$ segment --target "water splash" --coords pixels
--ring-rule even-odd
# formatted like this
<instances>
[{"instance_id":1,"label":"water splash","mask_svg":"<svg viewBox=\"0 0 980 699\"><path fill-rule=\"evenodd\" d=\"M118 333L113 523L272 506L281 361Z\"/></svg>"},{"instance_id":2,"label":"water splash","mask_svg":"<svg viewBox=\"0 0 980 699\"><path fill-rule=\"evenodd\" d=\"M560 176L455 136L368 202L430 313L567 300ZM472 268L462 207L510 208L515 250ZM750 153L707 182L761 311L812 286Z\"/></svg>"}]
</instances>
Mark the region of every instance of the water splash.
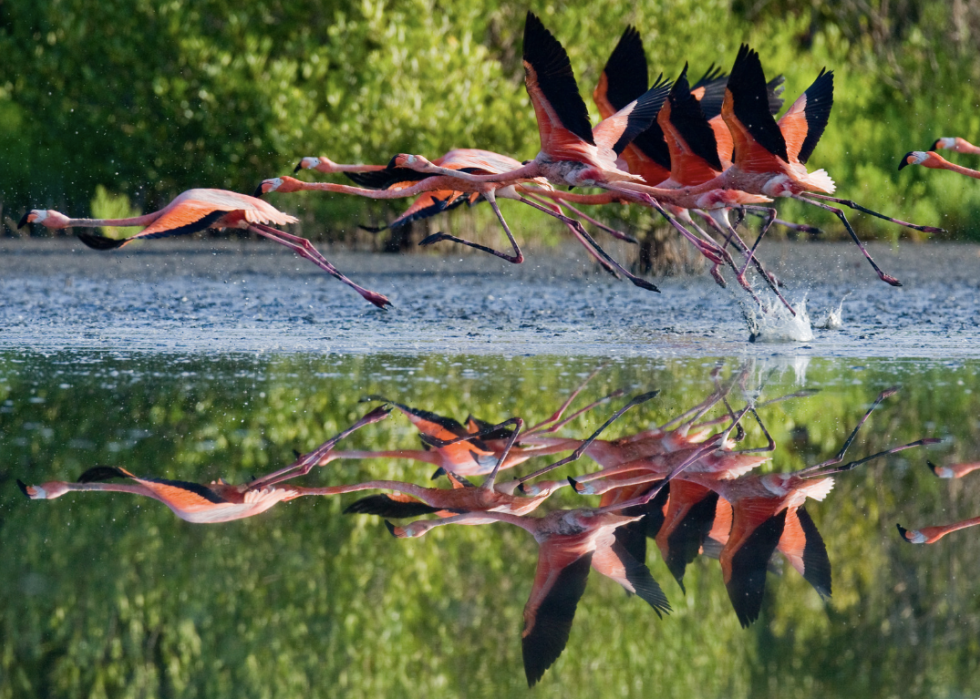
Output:
<instances>
[{"instance_id":1,"label":"water splash","mask_svg":"<svg viewBox=\"0 0 980 699\"><path fill-rule=\"evenodd\" d=\"M795 342L808 342L814 338L810 319L806 309L806 297L795 304L796 316L792 315L781 303L764 301L762 307L742 307L750 330L749 342L766 343Z\"/></svg>"},{"instance_id":2,"label":"water splash","mask_svg":"<svg viewBox=\"0 0 980 699\"><path fill-rule=\"evenodd\" d=\"M847 292L841 299L836 309L831 308L827 310L827 315L814 326L821 329L833 330L837 330L841 329L843 325L842 316L842 312L844 300L851 294Z\"/></svg>"}]
</instances>

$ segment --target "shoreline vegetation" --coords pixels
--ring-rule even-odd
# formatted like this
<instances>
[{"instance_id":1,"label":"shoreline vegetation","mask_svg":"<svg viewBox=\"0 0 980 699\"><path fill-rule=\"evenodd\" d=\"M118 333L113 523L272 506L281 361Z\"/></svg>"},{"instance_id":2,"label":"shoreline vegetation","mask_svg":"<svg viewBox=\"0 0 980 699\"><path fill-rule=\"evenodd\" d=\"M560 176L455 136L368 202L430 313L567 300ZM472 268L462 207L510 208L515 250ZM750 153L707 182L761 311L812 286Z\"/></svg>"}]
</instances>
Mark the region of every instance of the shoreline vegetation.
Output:
<instances>
[{"instance_id":1,"label":"shoreline vegetation","mask_svg":"<svg viewBox=\"0 0 980 699\"><path fill-rule=\"evenodd\" d=\"M26 208L55 208L79 216L110 209L151 211L184 189L203 185L250 193L260 179L290 172L301 156L326 155L339 162L385 162L396 152L418 152L434 157L454 147L485 147L529 159L540 148L533 113L523 86L519 29L527 4L490 0L446 6L427 0L368 3L273 2L245 8L223 0L111 6L89 0L36 5L22 0L0 5L0 161L0 235L17 235L11 225ZM980 191L974 182L943 173L896 171L898 160L909 148L927 148L938 136L978 137L972 85L980 76L980 0L941 3L913 0L871 8L852 0L813 5L798 0L752 3L737 0L681 1L666 7L646 0L569 6L531 3L567 41L572 64L583 90L590 89L627 22L640 28L652 70L673 79L687 60L698 75L714 63L726 69L742 40L758 46L768 75L785 74L788 105L824 66L835 70L838 86L831 122L811 161L836 179L839 194L899 216L947 228L950 239L980 240ZM357 228L392 221L408 202L377 203L346 196L272 196L269 202L299 216L304 237L378 250L413 250L422 237L442 229L496 241L498 235L486 206L445 214L415 227L372 235ZM664 233L646 211L604 206L596 216L647 238L646 257L659 258ZM565 237L559 228L535 212L511 206L507 214L519 239L552 246ZM844 236L834 217L779 201L780 217L821 226L826 240ZM870 217L855 216L857 230L864 239L923 240L929 236L898 230ZM315 180L343 181L315 173Z\"/></svg>"}]
</instances>

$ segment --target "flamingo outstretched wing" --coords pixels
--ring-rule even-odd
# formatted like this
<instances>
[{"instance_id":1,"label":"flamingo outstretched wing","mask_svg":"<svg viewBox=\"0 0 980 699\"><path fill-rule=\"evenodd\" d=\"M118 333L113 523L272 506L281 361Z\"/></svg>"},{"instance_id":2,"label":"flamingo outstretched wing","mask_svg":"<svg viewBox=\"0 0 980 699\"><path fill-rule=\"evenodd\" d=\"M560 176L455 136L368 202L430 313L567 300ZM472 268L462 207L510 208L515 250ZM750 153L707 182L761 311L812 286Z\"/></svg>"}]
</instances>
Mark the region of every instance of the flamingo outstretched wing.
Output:
<instances>
[{"instance_id":1,"label":"flamingo outstretched wing","mask_svg":"<svg viewBox=\"0 0 980 699\"><path fill-rule=\"evenodd\" d=\"M523 53L526 88L534 108L541 140L541 150L557 159L568 158L575 160L584 145L595 145L587 108L578 90L576 81L567 54L561 44L544 26L535 14L528 11L525 27Z\"/></svg>"},{"instance_id":2,"label":"flamingo outstretched wing","mask_svg":"<svg viewBox=\"0 0 980 699\"><path fill-rule=\"evenodd\" d=\"M822 597L830 598L832 588L831 567L825 544L812 519L802 505L787 514L784 531L776 548L784 554L793 566L814 588Z\"/></svg>"},{"instance_id":3,"label":"flamingo outstretched wing","mask_svg":"<svg viewBox=\"0 0 980 699\"><path fill-rule=\"evenodd\" d=\"M522 648L525 671L529 687L535 685L547 670L561 654L566 646L578 603L584 593L593 556L591 551L579 556L562 555L561 550L545 541L541 544L535 577L531 594L524 609L524 628L522 634Z\"/></svg>"},{"instance_id":4,"label":"flamingo outstretched wing","mask_svg":"<svg viewBox=\"0 0 980 699\"><path fill-rule=\"evenodd\" d=\"M690 90L686 75L687 65L672 87L666 103L658 116L658 122L663 130L671 155L671 177L680 184L697 185L712 179L723 170L714 131L705 116L698 101Z\"/></svg>"},{"instance_id":5,"label":"flamingo outstretched wing","mask_svg":"<svg viewBox=\"0 0 980 699\"><path fill-rule=\"evenodd\" d=\"M123 478L134 481L172 508L189 514L214 509L216 505L228 505L232 503L214 490L198 483L149 477L139 477L122 468L100 466L88 470L79 477L78 482L83 483L99 482L115 478Z\"/></svg>"},{"instance_id":6,"label":"flamingo outstretched wing","mask_svg":"<svg viewBox=\"0 0 980 699\"><path fill-rule=\"evenodd\" d=\"M677 480L673 482L674 489L664 525L656 538L664 560L681 589L685 590L683 580L687 566L698 556L707 537L713 526L718 509L719 495L705 487L688 481Z\"/></svg>"},{"instance_id":7,"label":"flamingo outstretched wing","mask_svg":"<svg viewBox=\"0 0 980 699\"><path fill-rule=\"evenodd\" d=\"M597 147L613 150L618 156L640 134L647 131L656 118L668 95L670 88L669 82L658 80L657 84L615 113L598 124L592 131Z\"/></svg>"},{"instance_id":8,"label":"flamingo outstretched wing","mask_svg":"<svg viewBox=\"0 0 980 699\"><path fill-rule=\"evenodd\" d=\"M743 44L740 49L727 84L725 97L722 107L722 117L730 129L734 143L734 156L736 164L745 172L772 172L780 169L779 160L789 162L785 140L775 120L769 112L769 99L764 74L758 54Z\"/></svg>"},{"instance_id":9,"label":"flamingo outstretched wing","mask_svg":"<svg viewBox=\"0 0 980 699\"><path fill-rule=\"evenodd\" d=\"M833 103L833 72L822 69L816 80L793 104L777 123L784 137L788 154L792 161L806 164L823 133L828 122Z\"/></svg>"},{"instance_id":10,"label":"flamingo outstretched wing","mask_svg":"<svg viewBox=\"0 0 980 699\"><path fill-rule=\"evenodd\" d=\"M743 508L740 503L736 506L732 537L722 554L720 560L727 590L734 609L741 625L746 628L757 619L760 613L765 589L767 568L784 530L787 512L785 508L772 517L758 518L759 512L749 508Z\"/></svg>"},{"instance_id":11,"label":"flamingo outstretched wing","mask_svg":"<svg viewBox=\"0 0 980 699\"><path fill-rule=\"evenodd\" d=\"M667 599L660 586L653 577L646 565L635 558L610 534L607 541L599 542L591 562L592 567L601 574L614 580L629 592L637 595L651 606L659 618L665 613L670 613L671 608Z\"/></svg>"}]
</instances>

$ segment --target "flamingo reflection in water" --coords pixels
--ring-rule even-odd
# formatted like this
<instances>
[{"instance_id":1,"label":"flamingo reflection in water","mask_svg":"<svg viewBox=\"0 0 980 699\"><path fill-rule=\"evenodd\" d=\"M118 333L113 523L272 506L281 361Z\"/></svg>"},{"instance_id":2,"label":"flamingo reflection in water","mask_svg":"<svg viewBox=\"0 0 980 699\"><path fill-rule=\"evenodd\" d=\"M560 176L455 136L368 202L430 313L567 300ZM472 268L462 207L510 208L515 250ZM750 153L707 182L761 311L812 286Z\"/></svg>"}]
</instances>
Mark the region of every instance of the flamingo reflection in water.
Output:
<instances>
[{"instance_id":1,"label":"flamingo reflection in water","mask_svg":"<svg viewBox=\"0 0 980 699\"><path fill-rule=\"evenodd\" d=\"M355 423L308 454L300 456L293 464L267 477L244 484L234 485L219 481L207 485L185 481L137 476L122 468L99 466L86 470L76 482L54 481L31 487L18 480L18 486L29 499L53 499L72 492L88 491L123 492L150 497L164 503L181 519L193 523L205 524L226 522L251 517L266 511L278 503L305 496L327 495L322 488L308 488L280 484L285 477L305 475L341 440L362 427L385 419L391 410L388 406L382 406L373 410ZM126 483L109 483L104 481L118 478L126 479Z\"/></svg>"}]
</instances>

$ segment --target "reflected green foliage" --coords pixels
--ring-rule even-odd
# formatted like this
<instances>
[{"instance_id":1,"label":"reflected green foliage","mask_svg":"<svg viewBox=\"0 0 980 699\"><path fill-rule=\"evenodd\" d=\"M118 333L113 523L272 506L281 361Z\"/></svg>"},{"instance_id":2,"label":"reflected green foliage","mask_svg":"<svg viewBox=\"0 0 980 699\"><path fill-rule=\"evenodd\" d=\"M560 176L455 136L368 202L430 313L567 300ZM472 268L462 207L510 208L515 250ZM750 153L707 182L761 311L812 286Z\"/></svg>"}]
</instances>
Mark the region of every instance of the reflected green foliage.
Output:
<instances>
[{"instance_id":1,"label":"reflected green foliage","mask_svg":"<svg viewBox=\"0 0 980 699\"><path fill-rule=\"evenodd\" d=\"M539 150L533 114L522 84L520 45L526 3L502 2L439 3L432 0L279 0L242 4L225 0L111 3L92 0L7 0L0 5L0 197L9 208L56 205L82 216L98 184L127 195L145 212L159 206L177 192L199 185L251 192L260 179L288 172L300 156L325 154L338 161L385 161L400 150L436 155L454 147L485 147L529 159ZM895 170L901 154L926 147L943 134L977 139L979 127L971 85L980 75L975 26L980 12L977 1L884 3L715 0L645 1L602 0L588 3L530 3L568 48L583 93L590 93L605 60L627 22L641 28L652 69L673 77L687 60L696 74L713 62L729 67L739 42L750 41L760 49L769 73L785 72L789 99L803 92L823 65L837 70L837 99L831 123L811 163L832 173L844 195L913 220L940 224L967 238L980 211L980 188L950 173ZM316 222L307 235L334 235L387 211L345 196L273 199ZM836 230L836 220L814 209L787 203L785 214ZM859 217L860 231L898 236L899 230L873 218Z\"/></svg>"},{"instance_id":2,"label":"reflected green foliage","mask_svg":"<svg viewBox=\"0 0 980 699\"><path fill-rule=\"evenodd\" d=\"M371 392L462 419L470 412L492 421L515 414L543 420L595 366L594 360L549 357L505 358L370 356L174 358L0 353L0 581L0 697L289 697L340 693L351 696L529 696L520 663L521 612L532 581L537 548L526 532L504 525L438 528L423 539L394 541L377 518L339 514L355 496L292 502L249 520L214 526L189 526L156 501L119 494L83 493L50 502L27 502L13 481L71 480L95 464L120 465L140 474L205 481L222 476L235 483L292 461L292 449L309 450L366 411L357 398ZM827 604L787 565L784 576L770 576L762 619L748 630L739 629L715 560L698 560L688 571L684 597L655 553L648 560L676 611L662 621L609 580L593 574L579 608L566 651L533 693L541 697L822 697L955 697L980 684L980 587L980 539L968 531L927 548L900 542L893 523L922 526L980 513L980 478L940 482L924 467L925 453L915 451L842 475L827 501L808 506L824 538L834 567L834 598ZM876 413L853 447L855 457L928 434L952 439L929 455L934 460L975 459L980 436L980 365L873 361L860 366L816 359L808 366L779 364L767 383L764 397L816 386L820 394L762 409L763 418L778 443L773 469L790 470L831 457L878 390L897 383L904 389ZM613 437L667 420L711 391L710 361L613 361L584 391L583 404L622 386L633 392L658 387L663 393L610 428ZM336 462L309 475L308 484L338 484L378 477L426 482L432 468L403 461ZM417 433L403 417L395 415L352 436L345 448L417 448ZM616 402L574 422L563 433L584 437L611 413ZM591 503L565 491L550 506ZM761 431L750 422L748 440L761 445ZM563 473L592 469L583 461Z\"/></svg>"}]
</instances>

